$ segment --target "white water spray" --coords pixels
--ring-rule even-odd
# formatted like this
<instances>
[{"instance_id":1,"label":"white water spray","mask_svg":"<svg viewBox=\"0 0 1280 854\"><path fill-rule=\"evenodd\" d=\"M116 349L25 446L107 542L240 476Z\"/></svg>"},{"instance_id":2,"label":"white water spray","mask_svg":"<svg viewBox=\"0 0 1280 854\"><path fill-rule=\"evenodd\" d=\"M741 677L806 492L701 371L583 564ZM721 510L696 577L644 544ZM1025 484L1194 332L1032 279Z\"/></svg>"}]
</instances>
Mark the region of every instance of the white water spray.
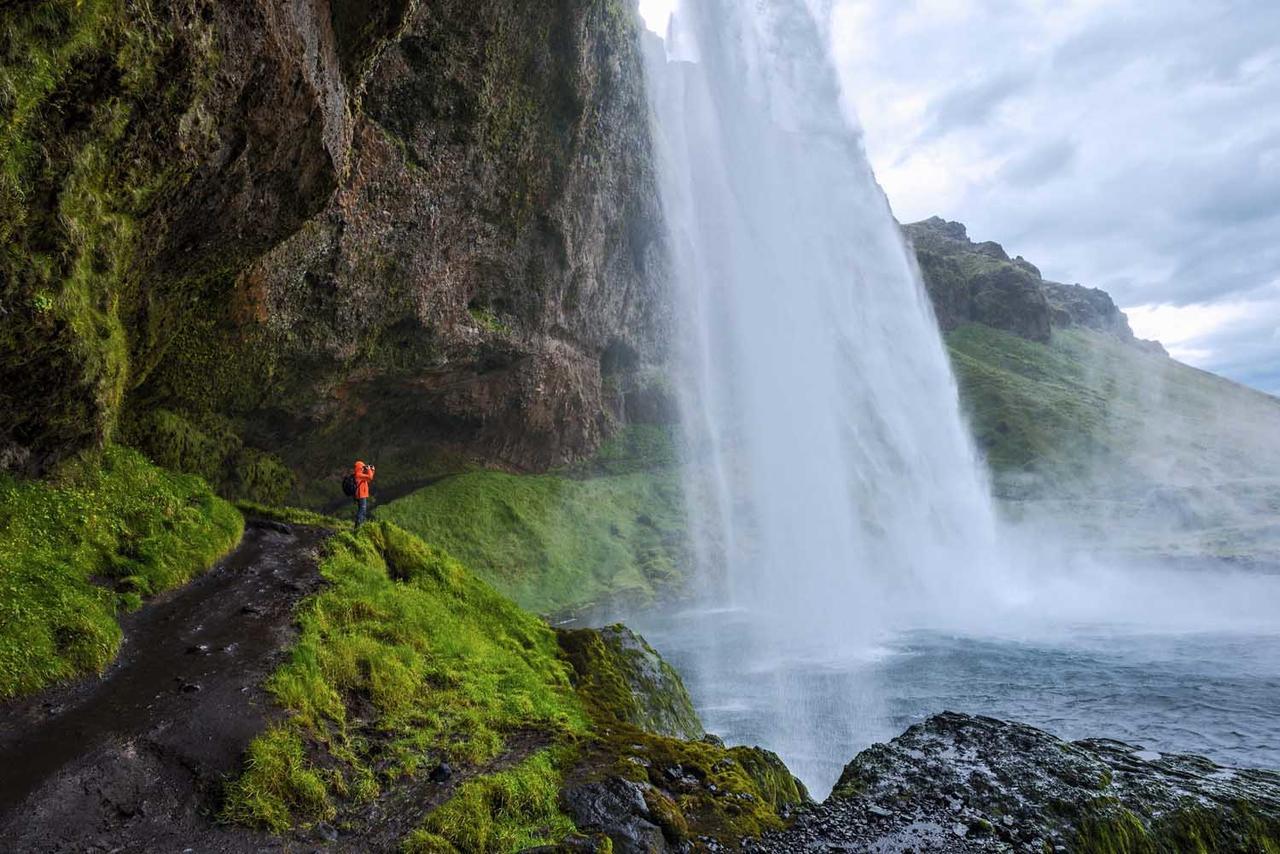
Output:
<instances>
[{"instance_id":1,"label":"white water spray","mask_svg":"<svg viewBox=\"0 0 1280 854\"><path fill-rule=\"evenodd\" d=\"M845 121L824 37L805 0L774 0L764 3L701 0L683 4L674 20L666 51L652 50L649 71L666 213L684 328L681 390L691 457L691 502L709 598L741 612L745 633L734 633L731 649L708 637L703 667L751 667L775 686L759 714L770 741L803 776L823 785L808 760L833 747L831 723L857 710L809 710L787 683L785 660L823 658L839 664L864 654L891 610L949 608L961 593L993 594L1001 585L984 585L994 565L995 521L988 490L958 408L957 392L925 292L855 131Z\"/></svg>"}]
</instances>

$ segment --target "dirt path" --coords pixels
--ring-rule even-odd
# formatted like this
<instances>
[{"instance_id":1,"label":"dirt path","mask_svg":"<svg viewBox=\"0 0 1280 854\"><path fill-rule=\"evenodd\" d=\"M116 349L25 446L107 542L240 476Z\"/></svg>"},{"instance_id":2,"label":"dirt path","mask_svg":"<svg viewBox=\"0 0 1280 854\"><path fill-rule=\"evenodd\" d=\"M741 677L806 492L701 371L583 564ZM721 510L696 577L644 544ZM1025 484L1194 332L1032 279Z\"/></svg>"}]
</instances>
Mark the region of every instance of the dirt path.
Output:
<instances>
[{"instance_id":1,"label":"dirt path","mask_svg":"<svg viewBox=\"0 0 1280 854\"><path fill-rule=\"evenodd\" d=\"M122 622L126 638L119 657L106 674L0 708L0 840L4 851L254 851L295 846L254 833L215 825L208 814L223 780L238 771L246 745L265 727L272 712L261 685L278 664L293 638L293 609L300 599L319 587L318 550L326 535L317 530L251 523L239 548L215 568L185 587L162 595Z\"/></svg>"}]
</instances>

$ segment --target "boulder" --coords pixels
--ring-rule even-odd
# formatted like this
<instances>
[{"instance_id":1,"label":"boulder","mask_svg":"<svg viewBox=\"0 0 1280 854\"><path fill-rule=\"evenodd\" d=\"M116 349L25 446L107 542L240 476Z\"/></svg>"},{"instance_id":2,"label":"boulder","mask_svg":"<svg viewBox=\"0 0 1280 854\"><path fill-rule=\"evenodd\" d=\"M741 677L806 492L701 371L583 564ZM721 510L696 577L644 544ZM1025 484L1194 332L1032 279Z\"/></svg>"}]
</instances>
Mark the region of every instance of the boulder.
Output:
<instances>
[{"instance_id":1,"label":"boulder","mask_svg":"<svg viewBox=\"0 0 1280 854\"><path fill-rule=\"evenodd\" d=\"M575 685L584 696L607 714L655 734L693 740L704 737L703 728L680 676L645 640L624 625L618 624L599 629L560 630L560 644L573 666Z\"/></svg>"},{"instance_id":2,"label":"boulder","mask_svg":"<svg viewBox=\"0 0 1280 854\"><path fill-rule=\"evenodd\" d=\"M610 838L615 854L664 854L670 850L661 828L654 821L646 800L646 791L649 787L643 784L615 777L606 780L570 787L562 793L562 806L580 830L604 835Z\"/></svg>"},{"instance_id":3,"label":"boulder","mask_svg":"<svg viewBox=\"0 0 1280 854\"><path fill-rule=\"evenodd\" d=\"M946 711L914 726L887 744L872 745L846 766L831 796L822 806L801 816L789 830L766 838L757 851L823 851L838 847L889 852L928 851L1245 852L1272 851L1280 842L1280 773L1225 768L1201 757L1157 753L1106 738L1067 742L1030 726Z\"/></svg>"}]
</instances>

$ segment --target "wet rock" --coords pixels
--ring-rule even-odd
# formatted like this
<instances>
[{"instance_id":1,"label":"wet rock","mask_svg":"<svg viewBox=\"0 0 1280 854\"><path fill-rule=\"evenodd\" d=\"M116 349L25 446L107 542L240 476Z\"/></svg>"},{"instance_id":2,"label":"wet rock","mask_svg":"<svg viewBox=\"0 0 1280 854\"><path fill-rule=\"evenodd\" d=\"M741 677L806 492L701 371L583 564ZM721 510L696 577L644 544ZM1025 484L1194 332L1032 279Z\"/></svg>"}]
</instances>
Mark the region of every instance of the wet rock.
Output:
<instances>
[{"instance_id":1,"label":"wet rock","mask_svg":"<svg viewBox=\"0 0 1280 854\"><path fill-rule=\"evenodd\" d=\"M579 690L610 714L653 733L693 740L702 739L704 731L680 676L642 637L623 625L617 624L599 629L559 630L559 642L573 666L575 682Z\"/></svg>"},{"instance_id":2,"label":"wet rock","mask_svg":"<svg viewBox=\"0 0 1280 854\"><path fill-rule=\"evenodd\" d=\"M337 842L339 835L337 829L327 822L319 822L314 827L312 833L313 837L318 841L327 842Z\"/></svg>"},{"instance_id":3,"label":"wet rock","mask_svg":"<svg viewBox=\"0 0 1280 854\"><path fill-rule=\"evenodd\" d=\"M429 776L430 781L434 783L442 783L448 780L453 774L453 770L447 762L442 762L434 769L433 769Z\"/></svg>"},{"instance_id":4,"label":"wet rock","mask_svg":"<svg viewBox=\"0 0 1280 854\"><path fill-rule=\"evenodd\" d=\"M78 73L50 77L48 100L31 106L33 115L77 118L35 123L41 134L16 141L43 152L32 190L15 203L13 245L40 246L69 269L83 247L56 220L80 153L104 146L127 154L104 165L101 191L109 195L149 187L126 246L112 248L129 277L102 274L97 285L116 335L135 348L125 366L106 356L98 325L43 319L33 295L37 277L0 269L7 325L27 331L22 353L0 352L0 397L13 417L0 424L0 467L38 471L110 434L121 404L101 388L131 388L128 439L178 468L175 434L228 449L208 474L230 486L279 500L289 492L289 473L275 455L305 448L296 473L306 480L333 476L317 439L358 413L388 451L454 449L530 469L571 462L594 450L621 419L670 418L674 408L644 373L663 361L668 325L661 221L634 4L586 2L301 2L193 0L159 5L116 4L104 15L102 44L76 46ZM72 39L77 12L13 3L14 28L36 15L40 30ZM103 75L126 44L134 63L163 73ZM5 73L23 73L26 44L5 59ZM227 423L257 425L250 435L227 435Z\"/></svg>"},{"instance_id":5,"label":"wet rock","mask_svg":"<svg viewBox=\"0 0 1280 854\"><path fill-rule=\"evenodd\" d=\"M776 852L819 851L838 846L852 850L976 852L980 851L1207 850L1244 854L1280 844L1280 773L1223 768L1201 757L1147 753L1138 747L1104 739L1067 742L1029 726L976 716L943 713L915 726L887 744L872 745L848 764L828 801L801 815L789 830L764 839L757 850ZM1115 839L1129 840L1120 848L1113 845Z\"/></svg>"},{"instance_id":6,"label":"wet rock","mask_svg":"<svg viewBox=\"0 0 1280 854\"><path fill-rule=\"evenodd\" d=\"M659 826L654 821L645 798L646 786L620 778L611 778L603 781L583 784L566 789L562 796L565 811L580 829L588 832L605 834L612 842L614 851L620 854L659 854L670 850Z\"/></svg>"}]
</instances>

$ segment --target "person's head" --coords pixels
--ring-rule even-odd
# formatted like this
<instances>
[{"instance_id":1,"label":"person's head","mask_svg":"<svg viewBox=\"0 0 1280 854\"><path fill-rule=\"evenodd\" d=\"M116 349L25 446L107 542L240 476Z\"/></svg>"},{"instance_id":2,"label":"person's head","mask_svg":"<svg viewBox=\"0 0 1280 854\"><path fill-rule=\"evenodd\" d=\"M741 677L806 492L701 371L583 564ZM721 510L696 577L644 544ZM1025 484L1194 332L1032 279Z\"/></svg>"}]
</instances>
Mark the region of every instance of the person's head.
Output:
<instances>
[{"instance_id":1,"label":"person's head","mask_svg":"<svg viewBox=\"0 0 1280 854\"><path fill-rule=\"evenodd\" d=\"M362 469L367 465L362 461L358 459L355 463L355 467L358 471Z\"/></svg>"}]
</instances>

